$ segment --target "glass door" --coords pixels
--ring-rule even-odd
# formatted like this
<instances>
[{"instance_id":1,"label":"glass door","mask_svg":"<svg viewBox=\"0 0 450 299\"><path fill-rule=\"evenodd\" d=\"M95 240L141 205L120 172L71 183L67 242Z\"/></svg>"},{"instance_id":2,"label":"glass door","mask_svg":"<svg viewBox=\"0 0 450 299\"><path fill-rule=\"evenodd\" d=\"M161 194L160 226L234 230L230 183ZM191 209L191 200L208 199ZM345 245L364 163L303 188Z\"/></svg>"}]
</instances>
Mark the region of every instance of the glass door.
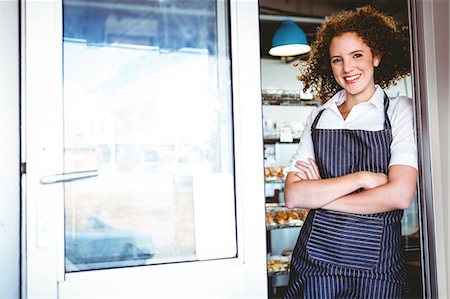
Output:
<instances>
[{"instance_id":1,"label":"glass door","mask_svg":"<svg viewBox=\"0 0 450 299\"><path fill-rule=\"evenodd\" d=\"M78 1L64 0L63 5L63 111L64 172L86 179L64 184L65 212L65 262L66 272L155 264L192 261L214 257L227 258L236 256L236 244L234 210L234 177L230 56L226 23L218 25L217 19L226 19L227 12L225 3L189 1L181 5L181 1L153 1L135 4L98 1ZM204 232L197 229L214 221L221 238L212 230ZM214 213L211 201L220 204L221 210Z\"/></svg>"},{"instance_id":2,"label":"glass door","mask_svg":"<svg viewBox=\"0 0 450 299\"><path fill-rule=\"evenodd\" d=\"M252 39L240 34L237 25L258 27L257 2L178 0L154 1L65 0L61 1L26 1L22 13L24 17L24 146L23 159L26 166L25 191L27 236L25 297L174 297L183 296L258 297L266 293L264 235L264 201L262 172L257 166L262 165L263 155L259 147L262 138L250 130L261 123L260 115L247 116L260 109L257 35ZM240 85L254 89L240 90ZM239 122L244 114L247 123Z\"/></svg>"}]
</instances>

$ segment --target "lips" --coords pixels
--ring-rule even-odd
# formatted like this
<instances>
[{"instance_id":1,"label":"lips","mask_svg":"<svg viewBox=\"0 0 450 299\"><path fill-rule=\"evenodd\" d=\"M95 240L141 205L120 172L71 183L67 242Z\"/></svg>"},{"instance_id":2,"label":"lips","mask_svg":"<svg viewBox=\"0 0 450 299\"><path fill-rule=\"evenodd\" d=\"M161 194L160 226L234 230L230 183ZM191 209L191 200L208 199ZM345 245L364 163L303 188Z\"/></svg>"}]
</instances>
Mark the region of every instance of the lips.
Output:
<instances>
[{"instance_id":1,"label":"lips","mask_svg":"<svg viewBox=\"0 0 450 299\"><path fill-rule=\"evenodd\" d=\"M360 74L356 74L358 75L346 76L345 75L344 79L346 82L347 83L351 83L355 82L359 79L361 75Z\"/></svg>"}]
</instances>

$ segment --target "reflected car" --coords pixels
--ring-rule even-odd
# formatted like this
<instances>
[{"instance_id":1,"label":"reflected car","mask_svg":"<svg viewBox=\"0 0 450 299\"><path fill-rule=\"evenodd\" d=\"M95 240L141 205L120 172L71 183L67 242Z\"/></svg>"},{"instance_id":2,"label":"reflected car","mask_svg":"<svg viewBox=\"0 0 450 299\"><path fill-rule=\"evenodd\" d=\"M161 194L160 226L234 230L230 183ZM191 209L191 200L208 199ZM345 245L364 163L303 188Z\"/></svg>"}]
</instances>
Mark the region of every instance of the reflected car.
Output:
<instances>
[{"instance_id":1,"label":"reflected car","mask_svg":"<svg viewBox=\"0 0 450 299\"><path fill-rule=\"evenodd\" d=\"M66 268L67 272L134 266L145 265L147 260L153 257L154 253L154 246L151 236L142 234L131 230L119 229L113 227L96 217L89 217L86 225L81 229L74 230L70 229L66 229L65 246Z\"/></svg>"}]
</instances>

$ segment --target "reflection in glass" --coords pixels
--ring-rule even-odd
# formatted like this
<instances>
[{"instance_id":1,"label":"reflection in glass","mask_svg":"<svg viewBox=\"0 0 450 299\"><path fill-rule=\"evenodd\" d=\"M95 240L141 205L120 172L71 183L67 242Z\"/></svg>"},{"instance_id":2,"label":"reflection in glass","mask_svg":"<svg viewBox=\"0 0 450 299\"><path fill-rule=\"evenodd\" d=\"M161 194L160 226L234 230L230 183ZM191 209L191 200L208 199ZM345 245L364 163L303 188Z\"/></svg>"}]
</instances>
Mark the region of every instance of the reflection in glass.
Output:
<instances>
[{"instance_id":1,"label":"reflection in glass","mask_svg":"<svg viewBox=\"0 0 450 299\"><path fill-rule=\"evenodd\" d=\"M193 185L202 186L202 178L219 174L232 184L225 185L234 194L230 71L225 3L210 0L162 1L64 0L64 136L65 172L98 169L99 177L65 184L66 250L66 272L169 262L197 260L195 214L197 210ZM211 193L211 198L220 206L222 197ZM234 202L234 195L226 199Z\"/></svg>"}]
</instances>

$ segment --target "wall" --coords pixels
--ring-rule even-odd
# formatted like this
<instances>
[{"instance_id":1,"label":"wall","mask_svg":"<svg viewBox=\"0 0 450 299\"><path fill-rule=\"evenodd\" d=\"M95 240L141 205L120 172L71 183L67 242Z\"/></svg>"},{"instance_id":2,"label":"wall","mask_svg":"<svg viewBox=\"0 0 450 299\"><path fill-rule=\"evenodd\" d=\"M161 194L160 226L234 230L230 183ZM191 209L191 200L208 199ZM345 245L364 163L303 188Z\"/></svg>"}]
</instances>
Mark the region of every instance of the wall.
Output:
<instances>
[{"instance_id":1,"label":"wall","mask_svg":"<svg viewBox=\"0 0 450 299\"><path fill-rule=\"evenodd\" d=\"M296 79L299 74L300 75L299 69L294 64L294 62L288 63L281 61L281 59L261 59L261 78L262 88L290 88L301 89L302 86L300 81Z\"/></svg>"},{"instance_id":2,"label":"wall","mask_svg":"<svg viewBox=\"0 0 450 299\"><path fill-rule=\"evenodd\" d=\"M19 298L20 292L20 208L19 155L20 151L19 142L19 71L17 62L19 62L18 1L0 1L0 128L0 298Z\"/></svg>"}]
</instances>

